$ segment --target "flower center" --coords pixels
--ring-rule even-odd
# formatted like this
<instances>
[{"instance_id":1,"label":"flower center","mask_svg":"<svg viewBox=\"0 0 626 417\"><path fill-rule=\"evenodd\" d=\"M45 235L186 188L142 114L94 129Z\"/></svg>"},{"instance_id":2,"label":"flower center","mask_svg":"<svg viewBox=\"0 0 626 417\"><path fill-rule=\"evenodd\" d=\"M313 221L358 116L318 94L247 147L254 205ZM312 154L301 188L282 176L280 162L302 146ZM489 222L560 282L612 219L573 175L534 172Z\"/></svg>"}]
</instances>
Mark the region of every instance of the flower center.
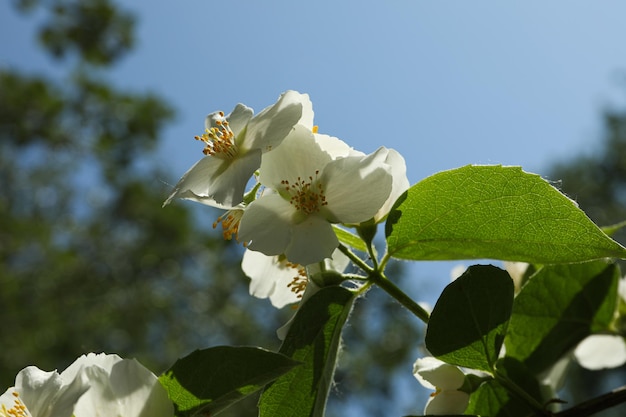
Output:
<instances>
[{"instance_id":1,"label":"flower center","mask_svg":"<svg viewBox=\"0 0 626 417\"><path fill-rule=\"evenodd\" d=\"M205 144L203 151L204 154L218 157L225 159L231 159L235 157L237 153L237 147L234 140L235 136L232 130L230 129L228 120L224 119L224 112L219 112L219 118L214 120L215 126L207 129L204 134L193 137L197 140L203 141Z\"/></svg>"},{"instance_id":2,"label":"flower center","mask_svg":"<svg viewBox=\"0 0 626 417\"><path fill-rule=\"evenodd\" d=\"M214 230L220 222L222 226L222 232L224 240L232 240L233 235L237 241L238 239L238 230L240 222L244 212L244 210L240 209L233 209L228 211L223 215L219 216L213 224Z\"/></svg>"},{"instance_id":3,"label":"flower center","mask_svg":"<svg viewBox=\"0 0 626 417\"><path fill-rule=\"evenodd\" d=\"M19 394L17 392L13 392L14 400L13 406L8 410L4 404L1 405L0 412L0 417L28 417L29 415L26 407L19 398Z\"/></svg>"},{"instance_id":4,"label":"flower center","mask_svg":"<svg viewBox=\"0 0 626 417\"><path fill-rule=\"evenodd\" d=\"M290 204L294 206L297 210L306 214L310 214L318 212L320 208L328 204L325 197L324 188L317 178L319 171L315 171L315 178L309 175L308 180L298 177L295 183L293 184L286 180L281 181L281 183L290 195Z\"/></svg>"},{"instance_id":5,"label":"flower center","mask_svg":"<svg viewBox=\"0 0 626 417\"><path fill-rule=\"evenodd\" d=\"M287 262L285 266L293 268L297 271L297 274L287 286L292 292L296 294L298 298L302 298L304 292L308 283L308 277L306 273L306 269L300 265Z\"/></svg>"}]
</instances>

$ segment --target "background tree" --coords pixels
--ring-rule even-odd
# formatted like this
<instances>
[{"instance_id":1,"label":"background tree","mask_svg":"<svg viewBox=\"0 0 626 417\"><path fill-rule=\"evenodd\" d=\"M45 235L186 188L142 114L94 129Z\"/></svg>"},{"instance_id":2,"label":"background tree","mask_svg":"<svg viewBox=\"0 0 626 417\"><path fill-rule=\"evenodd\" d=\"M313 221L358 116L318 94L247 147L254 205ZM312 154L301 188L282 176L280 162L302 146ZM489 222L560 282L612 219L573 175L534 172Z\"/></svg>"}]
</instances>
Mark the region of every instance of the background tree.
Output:
<instances>
[{"instance_id":1,"label":"background tree","mask_svg":"<svg viewBox=\"0 0 626 417\"><path fill-rule=\"evenodd\" d=\"M594 139L593 152L581 154L570 159L557 162L548 171L548 177L559 181L559 186L563 192L575 200L596 224L603 226L617 225L626 221L626 109L617 107L605 109L602 115L603 125L600 144ZM581 400L595 396L614 388L626 381L626 366L602 372L587 370L573 363L568 386L572 396ZM626 412L626 403L602 412L602 416L623 416ZM626 244L626 230L622 227L613 233L613 238L622 244ZM621 262L622 274L626 264ZM623 328L626 328L626 323L622 323Z\"/></svg>"},{"instance_id":2,"label":"background tree","mask_svg":"<svg viewBox=\"0 0 626 417\"><path fill-rule=\"evenodd\" d=\"M248 281L239 269L242 247L223 241L206 220L208 208L188 203L175 203L162 210L161 204L170 190L157 179L174 178L154 160L163 127L174 118L174 109L155 93L122 90L106 77L106 71L133 50L135 17L108 0L22 0L14 2L16 10L25 13L35 10L46 12L37 34L43 49L56 59L62 78L10 68L0 69L0 279L0 317L4 325L0 341L0 386L9 387L18 371L31 363L45 370L63 369L82 353L104 351L137 358L157 374L166 369L174 360L198 348L222 344L257 345L275 349L280 345L274 333L293 312L288 308L277 312L269 303L248 296ZM369 416L383 415L394 394L391 384L383 383L401 371L408 376L419 337L418 322L380 291L372 290L368 302L356 307L346 337L343 367L337 373L338 391L349 395L331 396L330 414L344 415L348 406L366 411ZM256 415L253 398L224 415ZM372 323L391 323L371 332Z\"/></svg>"}]
</instances>

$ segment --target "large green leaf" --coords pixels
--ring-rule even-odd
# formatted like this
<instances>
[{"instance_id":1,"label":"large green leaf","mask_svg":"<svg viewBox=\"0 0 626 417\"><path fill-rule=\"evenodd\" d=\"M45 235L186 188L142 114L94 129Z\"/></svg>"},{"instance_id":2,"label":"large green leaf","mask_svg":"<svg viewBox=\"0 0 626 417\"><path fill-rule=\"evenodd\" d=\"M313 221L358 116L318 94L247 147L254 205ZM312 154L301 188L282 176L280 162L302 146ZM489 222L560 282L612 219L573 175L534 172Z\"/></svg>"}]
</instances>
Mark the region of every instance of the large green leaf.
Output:
<instances>
[{"instance_id":1,"label":"large green leaf","mask_svg":"<svg viewBox=\"0 0 626 417\"><path fill-rule=\"evenodd\" d=\"M177 416L214 415L235 402L255 392L299 364L286 356L259 348L245 347L218 346L202 350L198 350L179 360L158 379L166 389L170 398L174 403Z\"/></svg>"},{"instance_id":2,"label":"large green leaf","mask_svg":"<svg viewBox=\"0 0 626 417\"><path fill-rule=\"evenodd\" d=\"M500 417L523 417L533 415L534 408L523 400L512 390L513 386L522 391L539 404L544 404L539 383L523 364L509 357L498 360L496 379L485 381L475 392L471 393L470 402L465 413L485 416Z\"/></svg>"},{"instance_id":3,"label":"large green leaf","mask_svg":"<svg viewBox=\"0 0 626 417\"><path fill-rule=\"evenodd\" d=\"M544 264L579 262L607 257L626 258L626 249L608 237L569 199L537 175L524 172L518 167L488 166L467 166L433 175L414 185L399 200L390 213L386 225L386 232L389 254L396 258L412 260L491 259L499 259Z\"/></svg>"},{"instance_id":4,"label":"large green leaf","mask_svg":"<svg viewBox=\"0 0 626 417\"><path fill-rule=\"evenodd\" d=\"M470 267L464 274L445 288L433 309L428 325L425 340L426 346L432 355L450 364L492 372L503 342L513 303L513 283L507 272L491 265L476 265Z\"/></svg>"},{"instance_id":5,"label":"large green leaf","mask_svg":"<svg viewBox=\"0 0 626 417\"><path fill-rule=\"evenodd\" d=\"M538 270L529 280L515 300L511 319L505 343L507 355L524 362L534 372L540 372L554 363L564 354L591 333L608 329L613 319L617 301L617 287L620 273L616 265L601 260L578 264L546 266Z\"/></svg>"},{"instance_id":6,"label":"large green leaf","mask_svg":"<svg viewBox=\"0 0 626 417\"><path fill-rule=\"evenodd\" d=\"M324 411L336 364L342 330L351 310L355 296L352 292L344 288L336 286L321 289L299 308L281 348L280 352L303 364L278 379L266 388L261 397L259 408L261 417L320 417L324 415Z\"/></svg>"}]
</instances>

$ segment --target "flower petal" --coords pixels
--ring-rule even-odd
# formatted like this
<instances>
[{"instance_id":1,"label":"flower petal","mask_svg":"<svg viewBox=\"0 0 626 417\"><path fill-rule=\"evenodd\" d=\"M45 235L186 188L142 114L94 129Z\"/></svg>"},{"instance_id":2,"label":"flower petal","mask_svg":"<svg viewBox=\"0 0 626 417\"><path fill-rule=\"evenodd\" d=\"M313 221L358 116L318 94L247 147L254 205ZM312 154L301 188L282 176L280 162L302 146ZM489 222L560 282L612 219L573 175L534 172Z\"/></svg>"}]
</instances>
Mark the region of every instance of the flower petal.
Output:
<instances>
[{"instance_id":1,"label":"flower petal","mask_svg":"<svg viewBox=\"0 0 626 417\"><path fill-rule=\"evenodd\" d=\"M378 223L384 219L397 199L409 188L410 184L406 174L406 163L402 155L393 149L389 149L382 147L384 154L386 151L385 163L391 167L392 185L391 191L387 199L383 205L379 210L374 217L376 223Z\"/></svg>"},{"instance_id":2,"label":"flower petal","mask_svg":"<svg viewBox=\"0 0 626 417\"><path fill-rule=\"evenodd\" d=\"M75 410L75 417L87 417L93 415L93 410L97 410L103 416L113 415L111 416L123 415L127 417L172 417L174 413L173 403L169 399L167 393L154 374L134 359L121 359L118 355L94 354L89 354L78 359L76 363L85 365L85 373L88 377L91 387L87 393L78 401Z\"/></svg>"},{"instance_id":3,"label":"flower petal","mask_svg":"<svg viewBox=\"0 0 626 417\"><path fill-rule=\"evenodd\" d=\"M15 388L16 387L12 387L6 390L4 394L0 395L0 412L4 411L6 416L23 417L33 417L29 410L23 402L19 393Z\"/></svg>"},{"instance_id":4,"label":"flower petal","mask_svg":"<svg viewBox=\"0 0 626 417\"><path fill-rule=\"evenodd\" d=\"M326 200L328 204L324 209L330 213L328 220L334 223L358 223L369 220L378 212L389 196L392 185L392 179L389 166L383 163L375 153L364 157L351 157L343 158L330 162L325 168L319 183L324 184Z\"/></svg>"},{"instance_id":5,"label":"flower petal","mask_svg":"<svg viewBox=\"0 0 626 417\"><path fill-rule=\"evenodd\" d=\"M301 265L307 265L318 262L330 257L339 244L337 237L330 224L322 217L310 215L303 222L299 223L293 227L291 240L285 252L288 260Z\"/></svg>"},{"instance_id":6,"label":"flower petal","mask_svg":"<svg viewBox=\"0 0 626 417\"><path fill-rule=\"evenodd\" d=\"M267 256L260 252L249 250L244 251L242 263L242 270L251 280L249 290L251 295L260 298L269 298L273 306L277 308L281 308L288 304L291 304L299 301L298 295L292 291L288 285L298 273L299 266L288 262L284 256Z\"/></svg>"},{"instance_id":7,"label":"flower petal","mask_svg":"<svg viewBox=\"0 0 626 417\"><path fill-rule=\"evenodd\" d=\"M278 148L272 151L264 154L262 160L259 170L259 182L268 187L275 189L280 192L284 188L282 181L286 180L293 184L298 178L305 179L311 176L315 176L317 171L321 171L332 160L329 154L323 151L315 140L313 133L305 127L301 125L296 125L294 129Z\"/></svg>"},{"instance_id":8,"label":"flower petal","mask_svg":"<svg viewBox=\"0 0 626 417\"><path fill-rule=\"evenodd\" d=\"M30 366L17 373L15 389L20 393L22 400L29 410L35 416L53 416L68 417L72 416L74 406L79 399L89 388L88 382L80 372L73 375L69 378L64 377L63 374L59 375L56 371L48 372L43 371L34 366Z\"/></svg>"},{"instance_id":9,"label":"flower petal","mask_svg":"<svg viewBox=\"0 0 626 417\"><path fill-rule=\"evenodd\" d=\"M443 390L457 390L464 384L465 376L461 370L457 367L443 362L433 357L418 358L414 364L413 373L416 378L422 385L428 388L433 389L437 388Z\"/></svg>"},{"instance_id":10,"label":"flower petal","mask_svg":"<svg viewBox=\"0 0 626 417\"><path fill-rule=\"evenodd\" d=\"M231 161L223 160L219 158L208 156L200 160L189 170L183 176L176 185L174 190L164 203L164 206L170 203L173 198L181 198L196 201L208 205L221 208L231 208L242 202L246 185L254 172L260 165L262 153L258 150L253 150Z\"/></svg>"},{"instance_id":11,"label":"flower petal","mask_svg":"<svg viewBox=\"0 0 626 417\"><path fill-rule=\"evenodd\" d=\"M574 355L577 361L582 367L592 370L597 370L607 368L616 368L626 363L626 343L624 337L617 335L591 335L580 342L574 351Z\"/></svg>"},{"instance_id":12,"label":"flower petal","mask_svg":"<svg viewBox=\"0 0 626 417\"><path fill-rule=\"evenodd\" d=\"M253 115L253 110L250 108L240 103L236 105L232 112L225 117L231 130L236 137L241 134ZM209 129L213 127L218 127L217 121L223 120L222 112L215 112L208 115L205 120L205 129Z\"/></svg>"},{"instance_id":13,"label":"flower petal","mask_svg":"<svg viewBox=\"0 0 626 417\"><path fill-rule=\"evenodd\" d=\"M281 95L275 104L266 108L250 120L244 135L240 140L237 136L236 141L238 145L242 150L259 149L263 152L267 152L278 146L292 130L301 118L302 115L303 103L310 102L308 95L299 93L294 91L287 91Z\"/></svg>"},{"instance_id":14,"label":"flower petal","mask_svg":"<svg viewBox=\"0 0 626 417\"><path fill-rule=\"evenodd\" d=\"M459 391L453 390L455 391L442 391L430 398L426 405L424 412L425 415L462 415L465 411L469 403L469 394Z\"/></svg>"},{"instance_id":15,"label":"flower petal","mask_svg":"<svg viewBox=\"0 0 626 417\"><path fill-rule=\"evenodd\" d=\"M291 220L294 214L294 208L278 194L266 195L252 202L245 210L239 225L238 237L241 242L250 242L247 247L251 250L259 251L267 255L279 255L284 253L291 239Z\"/></svg>"},{"instance_id":16,"label":"flower petal","mask_svg":"<svg viewBox=\"0 0 626 417\"><path fill-rule=\"evenodd\" d=\"M314 138L322 150L326 152L334 159L342 157L353 156L366 156L362 152L355 150L346 143L338 138L322 134L314 134Z\"/></svg>"}]
</instances>

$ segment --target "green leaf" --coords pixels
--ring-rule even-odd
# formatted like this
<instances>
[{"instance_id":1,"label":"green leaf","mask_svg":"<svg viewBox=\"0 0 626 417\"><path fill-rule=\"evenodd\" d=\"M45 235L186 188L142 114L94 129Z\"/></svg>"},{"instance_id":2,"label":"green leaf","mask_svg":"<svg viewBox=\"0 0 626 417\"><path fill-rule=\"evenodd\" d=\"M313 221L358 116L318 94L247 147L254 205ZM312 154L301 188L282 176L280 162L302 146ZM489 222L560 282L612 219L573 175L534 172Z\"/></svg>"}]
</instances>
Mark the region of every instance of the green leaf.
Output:
<instances>
[{"instance_id":1,"label":"green leaf","mask_svg":"<svg viewBox=\"0 0 626 417\"><path fill-rule=\"evenodd\" d=\"M335 225L333 225L333 228L340 242L341 242L359 251L363 252L367 252L367 247L364 241L358 236L353 234L346 230Z\"/></svg>"},{"instance_id":2,"label":"green leaf","mask_svg":"<svg viewBox=\"0 0 626 417\"><path fill-rule=\"evenodd\" d=\"M492 372L504 339L513 303L513 282L506 271L489 265L473 265L463 275L448 285L443 291L434 308L428 323L425 340L426 346L432 355L445 362L459 366Z\"/></svg>"},{"instance_id":3,"label":"green leaf","mask_svg":"<svg viewBox=\"0 0 626 417\"><path fill-rule=\"evenodd\" d=\"M342 330L351 310L355 296L352 292L342 287L324 287L300 307L293 321L282 346L280 352L304 364L284 375L268 386L261 396L259 407L261 417L272 417L323 416L327 398L332 381L336 365Z\"/></svg>"},{"instance_id":4,"label":"green leaf","mask_svg":"<svg viewBox=\"0 0 626 417\"><path fill-rule=\"evenodd\" d=\"M577 264L546 266L538 270L529 280L515 299L512 315L505 343L507 355L524 362L534 372L540 372L550 366L583 339L592 333L608 329L613 319L617 301L617 288L619 277L619 270L615 264L608 264L604 260Z\"/></svg>"},{"instance_id":5,"label":"green leaf","mask_svg":"<svg viewBox=\"0 0 626 417\"><path fill-rule=\"evenodd\" d=\"M579 262L607 257L626 258L626 249L608 237L570 200L538 175L526 173L518 167L488 166L470 166L437 173L412 186L391 210L386 223L386 232L389 254L396 258L412 260L496 259L545 264Z\"/></svg>"},{"instance_id":6,"label":"green leaf","mask_svg":"<svg viewBox=\"0 0 626 417\"><path fill-rule=\"evenodd\" d=\"M523 364L511 358L503 358L497 362L497 379L487 381L471 394L469 403L466 413L487 416L526 417L534 414L534 408L511 391L512 384L538 404L543 403L539 384L532 374L527 370Z\"/></svg>"},{"instance_id":7,"label":"green leaf","mask_svg":"<svg viewBox=\"0 0 626 417\"><path fill-rule=\"evenodd\" d=\"M160 382L166 389L170 398L174 403L177 416L214 415L235 402L255 392L299 364L286 356L259 348L245 347L219 346L197 351L175 362L172 367L159 377Z\"/></svg>"}]
</instances>

